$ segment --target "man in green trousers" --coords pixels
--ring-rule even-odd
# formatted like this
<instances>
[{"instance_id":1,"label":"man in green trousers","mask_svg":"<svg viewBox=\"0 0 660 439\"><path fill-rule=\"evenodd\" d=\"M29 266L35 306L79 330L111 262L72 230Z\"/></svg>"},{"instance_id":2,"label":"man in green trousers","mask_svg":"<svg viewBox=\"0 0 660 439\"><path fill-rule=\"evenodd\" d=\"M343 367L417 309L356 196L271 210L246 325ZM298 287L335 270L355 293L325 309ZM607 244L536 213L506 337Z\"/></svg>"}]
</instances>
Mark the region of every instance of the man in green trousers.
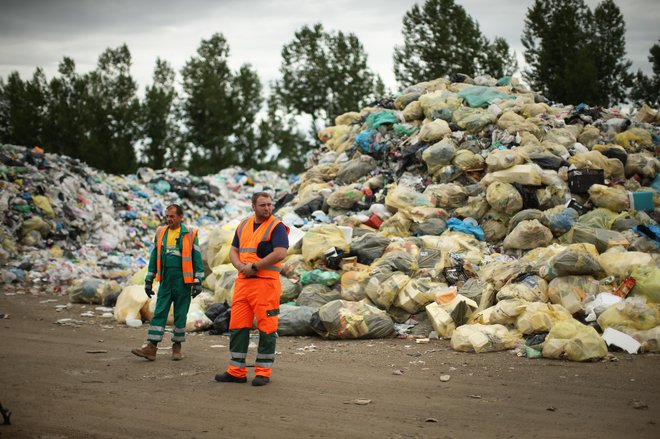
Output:
<instances>
[{"instance_id":1,"label":"man in green trousers","mask_svg":"<svg viewBox=\"0 0 660 439\"><path fill-rule=\"evenodd\" d=\"M171 305L174 304L174 325L172 339L172 360L182 360L181 345L185 338L186 319L192 297L196 297L202 290L201 285L204 275L203 263L196 228L183 225L183 210L180 205L172 204L166 208L167 226L162 226L157 229L155 239L155 247L151 252L148 270L145 280L145 292L150 299L153 294L152 286L154 279L160 283L157 298L155 311L148 330L146 347L131 350L133 354L152 361L156 359L157 345L162 340L167 319Z\"/></svg>"}]
</instances>

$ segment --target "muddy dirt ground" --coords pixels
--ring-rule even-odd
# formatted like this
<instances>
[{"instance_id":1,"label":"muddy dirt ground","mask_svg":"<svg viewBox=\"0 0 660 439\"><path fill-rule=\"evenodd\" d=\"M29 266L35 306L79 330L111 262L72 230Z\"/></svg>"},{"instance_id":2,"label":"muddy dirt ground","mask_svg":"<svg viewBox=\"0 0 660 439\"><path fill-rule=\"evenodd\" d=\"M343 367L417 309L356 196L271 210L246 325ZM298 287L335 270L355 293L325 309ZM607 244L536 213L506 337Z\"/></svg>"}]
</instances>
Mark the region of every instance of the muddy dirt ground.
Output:
<instances>
[{"instance_id":1,"label":"muddy dirt ground","mask_svg":"<svg viewBox=\"0 0 660 439\"><path fill-rule=\"evenodd\" d=\"M606 361L585 364L543 359L530 360L508 352L470 354L451 351L447 340L421 344L409 339L327 341L313 337L281 337L278 343L278 353L271 383L264 387L214 382L214 374L223 371L228 355L228 337L194 333L184 345L184 361L171 362L169 342L163 344L154 363L132 356L130 349L142 345L147 328L132 329L107 318L80 316L96 307L79 305L57 312L56 305L68 302L64 296L0 295L0 325L2 337L0 353L0 403L12 410L11 425L0 425L0 438L33 438L54 439L77 438L391 438L660 438L660 355L615 353ZM74 319L64 326L55 322L64 318ZM255 349L251 349L248 363L253 362Z\"/></svg>"}]
</instances>

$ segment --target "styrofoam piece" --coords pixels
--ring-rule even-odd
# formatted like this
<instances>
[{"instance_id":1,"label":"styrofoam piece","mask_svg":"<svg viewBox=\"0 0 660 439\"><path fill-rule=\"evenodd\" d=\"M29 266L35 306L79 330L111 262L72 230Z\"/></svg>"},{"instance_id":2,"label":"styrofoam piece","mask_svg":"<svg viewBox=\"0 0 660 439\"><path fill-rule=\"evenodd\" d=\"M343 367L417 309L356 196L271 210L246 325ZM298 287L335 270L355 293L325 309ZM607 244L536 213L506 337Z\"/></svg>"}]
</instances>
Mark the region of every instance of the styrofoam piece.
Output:
<instances>
[{"instance_id":1,"label":"styrofoam piece","mask_svg":"<svg viewBox=\"0 0 660 439\"><path fill-rule=\"evenodd\" d=\"M290 247L294 247L303 237L305 233L303 231L292 225L288 225L289 229L290 229L288 237Z\"/></svg>"},{"instance_id":2,"label":"styrofoam piece","mask_svg":"<svg viewBox=\"0 0 660 439\"><path fill-rule=\"evenodd\" d=\"M339 229L343 232L346 243L350 245L351 241L353 233L353 229L352 227L344 226L338 226Z\"/></svg>"},{"instance_id":3,"label":"styrofoam piece","mask_svg":"<svg viewBox=\"0 0 660 439\"><path fill-rule=\"evenodd\" d=\"M631 354L635 354L639 351L641 347L641 343L636 340L632 337L620 331L610 327L611 328L606 328L602 336L603 340L605 341L608 346L614 345L622 349Z\"/></svg>"}]
</instances>

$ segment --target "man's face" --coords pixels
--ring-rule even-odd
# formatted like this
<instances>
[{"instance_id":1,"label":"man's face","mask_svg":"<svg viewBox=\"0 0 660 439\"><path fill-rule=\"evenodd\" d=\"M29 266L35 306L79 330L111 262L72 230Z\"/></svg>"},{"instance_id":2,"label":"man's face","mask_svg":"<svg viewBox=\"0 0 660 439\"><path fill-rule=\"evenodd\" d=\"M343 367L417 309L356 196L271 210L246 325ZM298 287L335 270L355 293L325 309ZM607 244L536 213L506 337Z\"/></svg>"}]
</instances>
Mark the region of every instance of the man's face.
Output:
<instances>
[{"instance_id":1,"label":"man's face","mask_svg":"<svg viewBox=\"0 0 660 439\"><path fill-rule=\"evenodd\" d=\"M271 198L267 197L259 197L256 201L252 206L254 211L257 222L262 222L266 220L271 216L273 208L273 203Z\"/></svg>"},{"instance_id":2,"label":"man's face","mask_svg":"<svg viewBox=\"0 0 660 439\"><path fill-rule=\"evenodd\" d=\"M183 218L183 215L178 215L175 208L170 208L166 210L166 220L169 227L169 228L173 229L177 229L179 228Z\"/></svg>"}]
</instances>

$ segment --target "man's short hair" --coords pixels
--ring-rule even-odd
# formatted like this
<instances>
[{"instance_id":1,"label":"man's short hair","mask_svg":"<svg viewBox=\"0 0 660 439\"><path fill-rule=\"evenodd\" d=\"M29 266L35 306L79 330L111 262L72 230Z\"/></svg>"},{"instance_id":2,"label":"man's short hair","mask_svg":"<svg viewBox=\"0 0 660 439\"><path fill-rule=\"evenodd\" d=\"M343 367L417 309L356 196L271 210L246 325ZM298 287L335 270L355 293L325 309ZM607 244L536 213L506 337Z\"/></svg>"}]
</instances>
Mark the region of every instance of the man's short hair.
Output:
<instances>
[{"instance_id":1,"label":"man's short hair","mask_svg":"<svg viewBox=\"0 0 660 439\"><path fill-rule=\"evenodd\" d=\"M273 199L271 195L269 193L265 192L258 192L252 195L252 204L255 205L256 205L257 199L261 197L266 197L272 200Z\"/></svg>"},{"instance_id":2,"label":"man's short hair","mask_svg":"<svg viewBox=\"0 0 660 439\"><path fill-rule=\"evenodd\" d=\"M177 204L171 204L167 206L166 211L172 209L172 208L176 210L176 214L180 216L183 216L183 210L181 205Z\"/></svg>"}]
</instances>

